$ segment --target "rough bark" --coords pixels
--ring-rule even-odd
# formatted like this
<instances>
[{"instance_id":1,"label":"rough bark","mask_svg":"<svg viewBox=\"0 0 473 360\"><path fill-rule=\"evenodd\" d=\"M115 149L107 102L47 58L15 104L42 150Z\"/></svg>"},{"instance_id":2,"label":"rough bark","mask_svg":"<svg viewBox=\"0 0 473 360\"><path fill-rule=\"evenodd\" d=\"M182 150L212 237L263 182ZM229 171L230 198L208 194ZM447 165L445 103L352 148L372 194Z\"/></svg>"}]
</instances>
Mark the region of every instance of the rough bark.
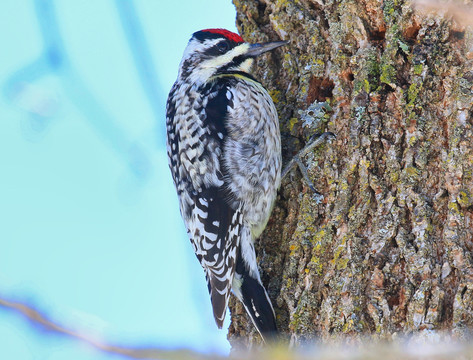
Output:
<instances>
[{"instance_id":1,"label":"rough bark","mask_svg":"<svg viewBox=\"0 0 473 360\"><path fill-rule=\"evenodd\" d=\"M389 339L401 334L444 329L455 336L463 336L473 324L473 35L469 25L455 20L447 11L421 12L410 1L394 0L295 0L291 1L233 0L237 10L237 25L243 37L251 43L282 39L291 43L258 60L256 74L270 92L278 108L283 144L283 157L286 162L316 133L331 131L338 135L336 140L311 152L305 159L311 179L324 198L321 202L303 182L297 169L283 181L276 205L266 230L257 243L258 257L264 283L276 308L278 326L295 343L314 338L329 339L345 334L355 339L367 334ZM260 339L239 303L232 298L229 338L232 343L259 343ZM322 110L324 101L330 106Z\"/></svg>"}]
</instances>

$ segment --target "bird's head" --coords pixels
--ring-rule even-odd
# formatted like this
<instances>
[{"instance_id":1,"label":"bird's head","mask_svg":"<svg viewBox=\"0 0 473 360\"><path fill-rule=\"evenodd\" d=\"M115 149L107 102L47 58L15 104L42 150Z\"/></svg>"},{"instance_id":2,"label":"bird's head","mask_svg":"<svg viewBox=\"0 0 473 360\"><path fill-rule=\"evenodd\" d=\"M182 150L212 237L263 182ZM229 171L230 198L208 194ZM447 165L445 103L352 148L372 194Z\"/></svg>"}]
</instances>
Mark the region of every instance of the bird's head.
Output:
<instances>
[{"instance_id":1,"label":"bird's head","mask_svg":"<svg viewBox=\"0 0 473 360\"><path fill-rule=\"evenodd\" d=\"M249 73L254 62L254 58L263 53L269 51L286 44L286 41L281 41L257 44L250 44L245 42L239 35L224 29L206 29L194 33L191 38L185 50L179 69L179 78L195 84L202 84L206 82L213 76L222 73L236 71Z\"/></svg>"}]
</instances>

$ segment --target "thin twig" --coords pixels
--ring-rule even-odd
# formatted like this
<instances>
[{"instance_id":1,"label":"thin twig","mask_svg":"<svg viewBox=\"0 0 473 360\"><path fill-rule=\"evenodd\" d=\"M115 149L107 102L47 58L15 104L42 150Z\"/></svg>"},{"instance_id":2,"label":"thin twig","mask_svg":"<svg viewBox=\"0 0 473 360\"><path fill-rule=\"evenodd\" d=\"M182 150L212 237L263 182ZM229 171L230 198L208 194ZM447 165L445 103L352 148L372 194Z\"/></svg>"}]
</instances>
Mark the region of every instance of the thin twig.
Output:
<instances>
[{"instance_id":1,"label":"thin twig","mask_svg":"<svg viewBox=\"0 0 473 360\"><path fill-rule=\"evenodd\" d=\"M35 325L39 325L46 330L56 334L64 335L72 339L80 341L87 344L100 351L112 354L117 354L128 357L132 359L176 359L174 360L185 359L195 360L212 359L218 360L225 358L220 356L198 353L194 351L182 349L170 350L155 348L150 348L128 347L105 343L84 334L80 332L59 324L51 320L41 311L28 304L15 301L8 300L4 298L0 298L0 306L6 309L21 315Z\"/></svg>"}]
</instances>

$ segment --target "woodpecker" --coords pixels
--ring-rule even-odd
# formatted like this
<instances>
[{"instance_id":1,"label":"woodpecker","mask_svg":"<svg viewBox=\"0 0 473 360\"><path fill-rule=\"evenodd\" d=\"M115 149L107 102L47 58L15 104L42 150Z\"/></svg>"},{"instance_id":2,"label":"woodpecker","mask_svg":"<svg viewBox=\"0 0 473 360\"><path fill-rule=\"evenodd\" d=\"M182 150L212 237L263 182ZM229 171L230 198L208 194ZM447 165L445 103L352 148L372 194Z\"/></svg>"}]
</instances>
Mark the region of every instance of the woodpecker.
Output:
<instances>
[{"instance_id":1,"label":"woodpecker","mask_svg":"<svg viewBox=\"0 0 473 360\"><path fill-rule=\"evenodd\" d=\"M281 148L278 115L272 99L264 87L250 73L255 57L288 43L284 41L255 44L246 43L239 35L224 29L205 29L194 33L187 45L179 68L178 77L169 94L166 111L167 149L169 164L179 200L180 210L196 255L205 273L215 320L218 327L222 327L231 290L242 303L264 341L277 333L274 309L260 278L254 247L254 242L264 230L271 212L281 180Z\"/></svg>"}]
</instances>

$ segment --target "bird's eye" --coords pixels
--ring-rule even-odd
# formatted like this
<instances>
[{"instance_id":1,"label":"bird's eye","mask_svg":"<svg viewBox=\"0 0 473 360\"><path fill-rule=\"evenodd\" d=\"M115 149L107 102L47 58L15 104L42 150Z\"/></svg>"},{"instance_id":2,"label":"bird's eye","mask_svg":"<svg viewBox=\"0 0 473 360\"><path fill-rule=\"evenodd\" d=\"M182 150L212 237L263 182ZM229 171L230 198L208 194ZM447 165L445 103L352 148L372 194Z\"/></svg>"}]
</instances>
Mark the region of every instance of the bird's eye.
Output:
<instances>
[{"instance_id":1,"label":"bird's eye","mask_svg":"<svg viewBox=\"0 0 473 360\"><path fill-rule=\"evenodd\" d=\"M217 44L218 51L221 53L225 53L229 48L229 44L225 41L223 41Z\"/></svg>"}]
</instances>

